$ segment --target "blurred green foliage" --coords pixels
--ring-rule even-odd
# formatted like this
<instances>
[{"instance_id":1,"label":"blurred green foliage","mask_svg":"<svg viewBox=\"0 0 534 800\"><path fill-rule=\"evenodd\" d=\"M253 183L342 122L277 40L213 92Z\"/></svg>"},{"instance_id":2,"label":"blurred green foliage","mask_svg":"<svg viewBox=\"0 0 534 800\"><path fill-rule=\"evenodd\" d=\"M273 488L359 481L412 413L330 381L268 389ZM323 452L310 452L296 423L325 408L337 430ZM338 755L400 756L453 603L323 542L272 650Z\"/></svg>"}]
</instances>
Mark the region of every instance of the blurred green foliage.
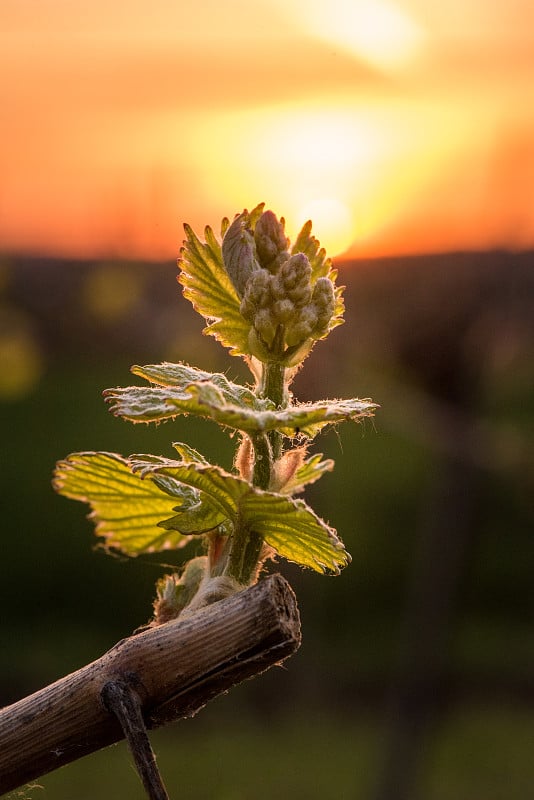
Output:
<instances>
[{"instance_id":1,"label":"blurred green foliage","mask_svg":"<svg viewBox=\"0 0 534 800\"><path fill-rule=\"evenodd\" d=\"M366 714L347 716L310 709L263 720L247 714L233 714L229 707L239 702L240 687L204 711L197 718L180 722L168 729L154 732L151 738L171 797L186 797L190 800L269 800L274 796L296 800L365 800L371 796L376 770L380 762L381 730L375 718ZM428 750L422 782L425 800L503 800L524 800L529 797L534 778L531 744L534 733L534 717L524 710L506 707L493 710L471 708L453 712L440 728ZM121 743L61 769L36 781L34 785L9 795L10 800L71 800L94 800L97 796L143 800L145 796L125 744Z\"/></svg>"}]
</instances>

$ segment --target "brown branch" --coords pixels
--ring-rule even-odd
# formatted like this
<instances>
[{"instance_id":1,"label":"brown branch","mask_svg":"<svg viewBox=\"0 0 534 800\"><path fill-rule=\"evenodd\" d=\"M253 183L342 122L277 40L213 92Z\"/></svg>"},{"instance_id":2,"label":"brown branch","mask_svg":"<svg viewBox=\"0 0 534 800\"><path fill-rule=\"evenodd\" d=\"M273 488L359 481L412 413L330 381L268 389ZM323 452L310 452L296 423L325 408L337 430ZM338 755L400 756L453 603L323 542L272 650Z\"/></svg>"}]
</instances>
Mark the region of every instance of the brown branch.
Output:
<instances>
[{"instance_id":1,"label":"brown branch","mask_svg":"<svg viewBox=\"0 0 534 800\"><path fill-rule=\"evenodd\" d=\"M103 696L109 694L109 683L117 680L134 688L139 700L143 719L147 728L154 728L179 718L193 715L211 699L246 679L260 673L294 653L300 645L300 623L295 597L287 582L279 575L273 575L247 590L205 608L194 614L142 632L121 641L99 659L28 697L0 710L0 793L9 791L50 771L124 738L121 727L115 715L109 711Z\"/></svg>"},{"instance_id":2,"label":"brown branch","mask_svg":"<svg viewBox=\"0 0 534 800\"><path fill-rule=\"evenodd\" d=\"M150 800L170 800L157 767L154 753L151 746L142 713L141 701L139 695L131 682L121 679L108 681L103 688L101 694L105 707L117 717L129 746L138 772Z\"/></svg>"}]
</instances>

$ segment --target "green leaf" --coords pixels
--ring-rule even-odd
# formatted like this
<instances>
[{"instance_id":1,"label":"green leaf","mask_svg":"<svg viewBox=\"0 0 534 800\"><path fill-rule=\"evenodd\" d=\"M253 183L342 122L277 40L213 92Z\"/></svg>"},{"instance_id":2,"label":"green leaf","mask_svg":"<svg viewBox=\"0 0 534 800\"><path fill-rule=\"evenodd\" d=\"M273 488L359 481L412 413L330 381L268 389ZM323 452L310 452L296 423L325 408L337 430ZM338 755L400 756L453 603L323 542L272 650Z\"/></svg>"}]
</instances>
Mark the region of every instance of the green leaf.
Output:
<instances>
[{"instance_id":1,"label":"green leaf","mask_svg":"<svg viewBox=\"0 0 534 800\"><path fill-rule=\"evenodd\" d=\"M133 372L153 380L157 375L161 381L165 372L168 385L164 386L115 388L106 390L103 395L111 405L111 413L134 422L157 422L173 418L180 414L191 414L212 420L222 425L251 434L277 430L290 437L301 434L312 438L326 425L345 420L358 420L372 415L377 406L369 400L351 399L292 405L278 410L270 401L256 397L251 390L228 381L224 375L205 373L190 367L169 364L156 367L134 367ZM177 375L175 384L170 384L170 373Z\"/></svg>"},{"instance_id":2,"label":"green leaf","mask_svg":"<svg viewBox=\"0 0 534 800\"><path fill-rule=\"evenodd\" d=\"M292 494L300 492L308 485L320 479L325 473L333 470L335 462L331 459L327 459L321 462L322 454L315 454L304 462L302 466L297 470L293 478L288 481L284 487L284 493Z\"/></svg>"},{"instance_id":3,"label":"green leaf","mask_svg":"<svg viewBox=\"0 0 534 800\"><path fill-rule=\"evenodd\" d=\"M260 490L242 479L225 471L219 467L201 464L186 464L169 460L164 464L155 464L145 461L142 456L131 456L131 462L134 469L144 475L155 472L175 479L206 493L214 504L235 525L239 523L261 535L267 543L285 558L320 572L337 572L349 562L350 557L336 533L303 502L280 494Z\"/></svg>"},{"instance_id":4,"label":"green leaf","mask_svg":"<svg viewBox=\"0 0 534 800\"><path fill-rule=\"evenodd\" d=\"M169 402L172 390L165 388L126 387L105 390L103 394L107 402L111 403L110 410L114 416L119 416L135 423L140 422L158 422L173 418L182 413L196 413L196 408L189 393L182 394L179 398L182 402L180 411Z\"/></svg>"},{"instance_id":5,"label":"green leaf","mask_svg":"<svg viewBox=\"0 0 534 800\"><path fill-rule=\"evenodd\" d=\"M192 304L195 310L203 316L209 324L204 330L204 333L214 336L222 345L228 347L232 355L245 355L249 354L248 339L250 325L240 314L240 300L224 267L220 244L209 226L205 230L205 242L201 242L190 226L184 225L186 238L180 252L179 264L181 268L178 280L183 287L183 294Z\"/></svg>"},{"instance_id":6,"label":"green leaf","mask_svg":"<svg viewBox=\"0 0 534 800\"><path fill-rule=\"evenodd\" d=\"M346 400L326 400L313 403L297 404L273 412L269 411L262 412L258 415L260 425L264 424L261 430L277 430L289 437L301 434L312 439L324 426L347 420L357 421L373 415L378 405L368 400L348 399Z\"/></svg>"},{"instance_id":7,"label":"green leaf","mask_svg":"<svg viewBox=\"0 0 534 800\"><path fill-rule=\"evenodd\" d=\"M289 560L319 572L331 572L337 575L350 561L350 556L335 531L314 513L304 501L257 490L243 498L241 509L242 517L247 520L254 531L262 535L266 543L275 549L278 554Z\"/></svg>"},{"instance_id":8,"label":"green leaf","mask_svg":"<svg viewBox=\"0 0 534 800\"><path fill-rule=\"evenodd\" d=\"M345 309L343 297L343 287L336 286L337 271L333 267L331 259L327 257L325 249L320 246L320 242L311 233L313 223L309 220L304 224L295 241L292 248L292 254L300 252L304 253L308 258L312 267L312 283L314 284L319 277L328 277L334 285L336 301L335 312L329 324L328 331L320 338L325 338L331 330L344 322L344 313Z\"/></svg>"},{"instance_id":9,"label":"green leaf","mask_svg":"<svg viewBox=\"0 0 534 800\"><path fill-rule=\"evenodd\" d=\"M254 426L253 419L256 413L275 405L269 401L258 398L248 387L231 382L223 374L206 372L184 364L164 363L159 365L135 366L131 368L133 373L158 385L149 387L130 387L109 389L104 392L104 396L111 405L111 412L134 422L157 422L172 418L180 414L194 414L240 430L246 430Z\"/></svg>"},{"instance_id":10,"label":"green leaf","mask_svg":"<svg viewBox=\"0 0 534 800\"><path fill-rule=\"evenodd\" d=\"M57 492L67 497L88 503L91 508L90 519L96 522L96 535L103 537L105 548L116 548L133 557L138 554L182 547L189 540L176 532L163 531L158 525L162 519L169 516L178 507L188 508L198 501L198 495L169 476L158 476L158 482L151 478L145 480L133 472L127 460L116 454L103 452L82 452L73 454L57 464L53 485ZM152 464L158 464L155 457ZM162 478L165 488L161 487Z\"/></svg>"},{"instance_id":11,"label":"green leaf","mask_svg":"<svg viewBox=\"0 0 534 800\"><path fill-rule=\"evenodd\" d=\"M214 384L210 382L191 383L184 391L171 387L130 387L110 389L104 392L105 399L111 403L111 413L134 422L158 422L171 419L181 414L191 414L208 419L237 430L261 430L261 424L256 418L261 411L256 412L245 403L237 405L226 402L224 393ZM274 404L263 400L255 400L255 406L261 409Z\"/></svg>"},{"instance_id":12,"label":"green leaf","mask_svg":"<svg viewBox=\"0 0 534 800\"><path fill-rule=\"evenodd\" d=\"M229 348L232 355L250 355L249 335L252 325L240 314L240 298L224 266L221 245L210 226L205 227L205 242L201 241L188 224L184 225L186 237L180 252L179 263L181 270L178 280L182 284L184 296L189 299L196 311L209 322L203 333L214 336L220 343ZM292 254L302 252L309 258L312 268L312 284L320 277L329 277L335 285L337 273L318 240L311 233L312 224L309 220L301 230L291 250ZM326 337L329 331L343 322L344 306L343 287L335 287L336 307L328 328L322 338ZM245 211L240 215L252 232L264 208L263 202L249 212ZM221 221L221 230L223 237L231 226L226 218Z\"/></svg>"},{"instance_id":13,"label":"green leaf","mask_svg":"<svg viewBox=\"0 0 534 800\"><path fill-rule=\"evenodd\" d=\"M240 498L250 489L249 483L216 466L202 463L180 462L169 459L162 459L157 465L142 455L132 455L129 460L135 473L139 473L143 477L154 474L163 475L207 494L214 505L225 517L235 522L237 516Z\"/></svg>"},{"instance_id":14,"label":"green leaf","mask_svg":"<svg viewBox=\"0 0 534 800\"><path fill-rule=\"evenodd\" d=\"M167 530L175 530L184 535L199 534L206 533L213 530L223 523L227 518L226 514L218 509L219 508L203 496L198 503L189 509L182 511L170 518L159 522L159 526Z\"/></svg>"},{"instance_id":15,"label":"green leaf","mask_svg":"<svg viewBox=\"0 0 534 800\"><path fill-rule=\"evenodd\" d=\"M248 213L248 217L250 222L251 229L255 231L256 224L259 219L264 211L265 203L261 202L256 206Z\"/></svg>"},{"instance_id":16,"label":"green leaf","mask_svg":"<svg viewBox=\"0 0 534 800\"><path fill-rule=\"evenodd\" d=\"M226 402L241 405L256 406L256 394L246 386L229 381L223 373L210 373L183 363L176 363L164 362L157 365L133 366L130 372L152 383L162 386L175 387L185 392L188 387L196 383L204 384L211 383L221 392Z\"/></svg>"},{"instance_id":17,"label":"green leaf","mask_svg":"<svg viewBox=\"0 0 534 800\"><path fill-rule=\"evenodd\" d=\"M208 464L208 460L196 450L185 443L175 442L172 445L176 450L180 456L182 461L189 463L199 463Z\"/></svg>"},{"instance_id":18,"label":"green leaf","mask_svg":"<svg viewBox=\"0 0 534 800\"><path fill-rule=\"evenodd\" d=\"M292 247L291 254L304 253L309 259L312 269L312 282L314 283L320 277L332 277L332 263L331 259L327 257L325 249L321 247L317 238L311 233L312 227L312 221L308 220L303 226L296 239Z\"/></svg>"}]
</instances>

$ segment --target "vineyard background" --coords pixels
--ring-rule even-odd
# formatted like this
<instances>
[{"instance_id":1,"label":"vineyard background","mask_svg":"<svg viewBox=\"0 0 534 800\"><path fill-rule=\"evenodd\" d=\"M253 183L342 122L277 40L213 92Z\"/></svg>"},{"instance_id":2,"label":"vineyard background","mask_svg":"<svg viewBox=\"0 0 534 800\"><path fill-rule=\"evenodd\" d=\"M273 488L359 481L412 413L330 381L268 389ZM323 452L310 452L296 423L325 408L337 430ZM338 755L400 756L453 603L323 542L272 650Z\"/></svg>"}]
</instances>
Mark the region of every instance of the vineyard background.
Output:
<instances>
[{"instance_id":1,"label":"vineyard background","mask_svg":"<svg viewBox=\"0 0 534 800\"><path fill-rule=\"evenodd\" d=\"M534 253L494 251L338 263L341 283L346 285L346 324L317 346L293 387L300 400L349 396L370 397L382 405L375 420L323 434L316 446L336 462L336 471L308 490L310 502L341 533L354 562L338 579L322 579L287 565L276 565L297 590L305 638L300 652L286 665L216 701L196 718L156 734L156 746L171 793L178 780L189 798L211 797L216 784L223 799L271 796L274 790L292 797L385 797L387 776L414 798L414 781L425 798L524 798L534 778L529 742L534 734L534 523ZM232 444L214 426L184 419L158 427L130 426L111 417L100 395L103 388L130 383L129 364L181 360L246 380L240 364L210 339L198 336L203 324L180 295L173 263L76 262L5 255L0 262L0 399L2 418L2 659L0 663L0 704L8 703L89 662L149 618L155 580L162 572L161 557L121 561L93 551L94 537L82 507L56 496L49 485L54 462L69 452L86 449L172 454L171 441L194 441L209 458L230 467ZM40 780L49 797L139 796L126 751L121 745ZM180 563L181 554L169 553L165 564ZM114 770L97 768L109 757Z\"/></svg>"}]
</instances>

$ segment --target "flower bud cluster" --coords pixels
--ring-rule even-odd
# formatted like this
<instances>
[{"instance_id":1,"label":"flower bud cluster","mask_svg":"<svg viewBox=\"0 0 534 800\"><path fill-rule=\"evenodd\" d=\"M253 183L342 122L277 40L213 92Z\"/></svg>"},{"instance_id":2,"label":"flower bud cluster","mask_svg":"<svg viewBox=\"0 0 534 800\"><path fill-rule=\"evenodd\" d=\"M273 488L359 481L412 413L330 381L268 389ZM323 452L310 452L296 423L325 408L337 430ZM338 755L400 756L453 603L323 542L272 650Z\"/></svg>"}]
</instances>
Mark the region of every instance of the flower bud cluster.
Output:
<instances>
[{"instance_id":1,"label":"flower bud cluster","mask_svg":"<svg viewBox=\"0 0 534 800\"><path fill-rule=\"evenodd\" d=\"M242 297L246 286L252 272L260 268L256 258L256 250L254 238L246 223L246 216L244 212L235 219L228 229L222 243L222 253L224 265L227 273L239 296Z\"/></svg>"},{"instance_id":2,"label":"flower bud cluster","mask_svg":"<svg viewBox=\"0 0 534 800\"><path fill-rule=\"evenodd\" d=\"M245 226L243 215L237 218L227 232L223 245L223 257L227 271L241 300L240 313L251 326L249 341L252 353L263 361L274 360L284 361L303 347L307 352L315 340L326 334L335 311L335 294L333 282L328 277L321 277L312 285L312 268L308 257L303 253L290 254L288 250L289 242L285 235L283 220L279 221L271 211L265 211L257 221L253 235Z\"/></svg>"},{"instance_id":3,"label":"flower bud cluster","mask_svg":"<svg viewBox=\"0 0 534 800\"><path fill-rule=\"evenodd\" d=\"M256 247L257 258L261 266L272 273L276 273L281 264L289 258L289 240L285 234L283 218L280 222L272 211L266 211L260 217L255 227L254 234L254 239Z\"/></svg>"}]
</instances>

